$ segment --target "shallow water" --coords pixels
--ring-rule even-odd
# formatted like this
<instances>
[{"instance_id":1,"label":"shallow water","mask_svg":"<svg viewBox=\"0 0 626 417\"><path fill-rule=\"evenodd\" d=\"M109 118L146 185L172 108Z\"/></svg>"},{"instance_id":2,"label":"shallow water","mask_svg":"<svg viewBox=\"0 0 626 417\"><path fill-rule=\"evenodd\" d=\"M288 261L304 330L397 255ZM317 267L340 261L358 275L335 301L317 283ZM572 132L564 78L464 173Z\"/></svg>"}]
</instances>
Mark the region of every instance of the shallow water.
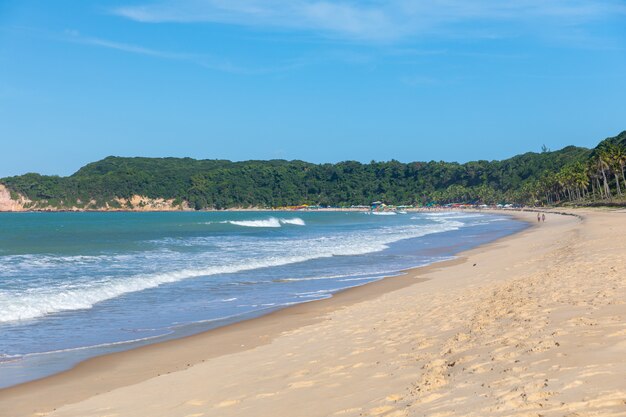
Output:
<instances>
[{"instance_id":1,"label":"shallow water","mask_svg":"<svg viewBox=\"0 0 626 417\"><path fill-rule=\"evenodd\" d=\"M0 388L55 373L89 357L194 333L268 312L287 305L329 297L335 291L398 274L400 270L448 259L458 252L521 230L526 225L505 216L453 212L378 216L349 212L200 212L190 213L0 213Z\"/></svg>"}]
</instances>

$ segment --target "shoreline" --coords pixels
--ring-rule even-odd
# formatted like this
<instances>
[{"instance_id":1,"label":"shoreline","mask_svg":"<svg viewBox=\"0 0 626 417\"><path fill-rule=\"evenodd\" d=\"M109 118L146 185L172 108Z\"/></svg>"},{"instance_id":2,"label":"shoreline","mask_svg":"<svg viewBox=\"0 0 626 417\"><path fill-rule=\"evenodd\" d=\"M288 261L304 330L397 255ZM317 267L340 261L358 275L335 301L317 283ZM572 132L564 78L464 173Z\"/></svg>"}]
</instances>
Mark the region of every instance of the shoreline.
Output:
<instances>
[{"instance_id":1,"label":"shoreline","mask_svg":"<svg viewBox=\"0 0 626 417\"><path fill-rule=\"evenodd\" d=\"M287 213L304 213L327 212L370 212L370 208L344 207L330 207L328 208L306 209L270 208L239 208L217 209L204 209L200 210L188 209L163 210L161 209L79 209L75 210L69 209L35 209L13 210L0 210L0 214L5 213L230 213L236 213L240 212L247 213L259 212L266 213L276 212ZM475 212L513 213L521 211L547 211L555 209L548 207L497 208L493 207L486 208L466 207L415 207L413 208L402 209L408 213L439 212L452 211Z\"/></svg>"},{"instance_id":2,"label":"shoreline","mask_svg":"<svg viewBox=\"0 0 626 417\"><path fill-rule=\"evenodd\" d=\"M85 368L80 380L78 372L22 391L22 395L0 395L0 412L10 417L238 417L245 416L264 417L290 416L297 417L440 417L621 416L626 415L626 267L626 211L576 210L565 216L547 213L546 223L537 224L535 212L517 213L537 226L458 254L458 258L339 294L335 298L300 305L251 322L268 321L264 329L243 324L226 328L231 334L213 338L200 335L139 351L99 358L103 372ZM387 288L389 282L398 284L398 288ZM169 372L150 376L159 369Z\"/></svg>"},{"instance_id":3,"label":"shoreline","mask_svg":"<svg viewBox=\"0 0 626 417\"><path fill-rule=\"evenodd\" d=\"M0 405L9 404L12 411L10 417L35 413L45 413L62 405L77 402L103 392L143 382L149 379L179 371L218 357L248 350L271 343L280 334L322 321L325 315L361 302L374 299L391 292L422 283L429 280L421 276L466 262L468 256L486 252L492 247L532 232L537 226L532 220L524 216L523 211L483 210L461 210L466 212L473 211L489 214L506 214L519 221L527 222L529 226L519 231L496 240L453 255L453 259L399 271L400 275L385 277L379 280L341 290L326 299L316 300L285 307L259 316L231 323L195 334L149 344L127 350L100 355L80 362L69 369L41 378L0 389ZM46 407L31 410L33 396L37 397ZM210 343L212 348L198 352L194 347ZM141 366L142 361L159 364L156 368ZM165 362L160 357L174 352ZM119 369L124 369L124 376L118 375ZM0 406L0 416L5 416ZM92 380L97 375L95 386Z\"/></svg>"}]
</instances>

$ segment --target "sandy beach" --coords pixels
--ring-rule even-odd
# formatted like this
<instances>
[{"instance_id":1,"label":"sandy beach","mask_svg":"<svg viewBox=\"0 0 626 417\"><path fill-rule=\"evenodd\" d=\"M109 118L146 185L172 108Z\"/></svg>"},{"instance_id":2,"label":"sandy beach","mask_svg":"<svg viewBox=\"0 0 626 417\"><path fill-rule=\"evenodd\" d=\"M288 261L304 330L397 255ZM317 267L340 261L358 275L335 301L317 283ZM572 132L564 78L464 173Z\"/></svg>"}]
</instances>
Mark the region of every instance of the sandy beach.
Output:
<instances>
[{"instance_id":1,"label":"sandy beach","mask_svg":"<svg viewBox=\"0 0 626 417\"><path fill-rule=\"evenodd\" d=\"M458 259L409 271L404 275L343 292L330 299L299 305L258 318L197 335L96 358L61 374L0 391L0 416L111 417L134 416L202 417L217 416L626 416L626 211L575 211L576 216L547 213L547 222L536 226L536 212L517 213L535 226L515 235L459 255Z\"/></svg>"}]
</instances>

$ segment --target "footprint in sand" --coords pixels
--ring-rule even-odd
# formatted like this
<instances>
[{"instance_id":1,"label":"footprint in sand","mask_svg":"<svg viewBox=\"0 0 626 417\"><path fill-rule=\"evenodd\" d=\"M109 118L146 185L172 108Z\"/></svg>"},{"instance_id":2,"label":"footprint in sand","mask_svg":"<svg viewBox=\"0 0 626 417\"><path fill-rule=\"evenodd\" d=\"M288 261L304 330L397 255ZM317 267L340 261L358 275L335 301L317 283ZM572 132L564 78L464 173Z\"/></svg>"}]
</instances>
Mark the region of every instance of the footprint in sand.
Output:
<instances>
[{"instance_id":1,"label":"footprint in sand","mask_svg":"<svg viewBox=\"0 0 626 417\"><path fill-rule=\"evenodd\" d=\"M389 411L395 410L396 409L392 406L381 406L369 410L369 414L372 415L381 415L388 412Z\"/></svg>"},{"instance_id":2,"label":"footprint in sand","mask_svg":"<svg viewBox=\"0 0 626 417\"><path fill-rule=\"evenodd\" d=\"M241 401L242 400L238 400L234 399L235 400L227 400L223 401L216 405L217 408L229 407L240 403Z\"/></svg>"},{"instance_id":3,"label":"footprint in sand","mask_svg":"<svg viewBox=\"0 0 626 417\"><path fill-rule=\"evenodd\" d=\"M269 392L267 393L263 393L256 395L257 400L258 399L262 399L272 397L280 393L278 392Z\"/></svg>"},{"instance_id":4,"label":"footprint in sand","mask_svg":"<svg viewBox=\"0 0 626 417\"><path fill-rule=\"evenodd\" d=\"M356 355L370 351L376 348L372 347L368 347L370 348L363 348L355 350L350 353L350 355Z\"/></svg>"},{"instance_id":5,"label":"footprint in sand","mask_svg":"<svg viewBox=\"0 0 626 417\"><path fill-rule=\"evenodd\" d=\"M608 337L613 337L626 336L626 329L611 333L606 336Z\"/></svg>"},{"instance_id":6,"label":"footprint in sand","mask_svg":"<svg viewBox=\"0 0 626 417\"><path fill-rule=\"evenodd\" d=\"M589 378L594 376L603 375L612 375L613 373L614 372L606 371L587 371L580 374L580 377L585 378Z\"/></svg>"},{"instance_id":7,"label":"footprint in sand","mask_svg":"<svg viewBox=\"0 0 626 417\"><path fill-rule=\"evenodd\" d=\"M397 410L384 415L384 417L406 417L407 415L407 411L403 410Z\"/></svg>"},{"instance_id":8,"label":"footprint in sand","mask_svg":"<svg viewBox=\"0 0 626 417\"><path fill-rule=\"evenodd\" d=\"M434 393L429 395L428 395L421 398L419 400L420 403L429 403L439 399L445 396L445 394Z\"/></svg>"},{"instance_id":9,"label":"footprint in sand","mask_svg":"<svg viewBox=\"0 0 626 417\"><path fill-rule=\"evenodd\" d=\"M304 376L310 374L311 371L308 369L302 369L291 374L290 377L299 377Z\"/></svg>"},{"instance_id":10,"label":"footprint in sand","mask_svg":"<svg viewBox=\"0 0 626 417\"><path fill-rule=\"evenodd\" d=\"M197 399L193 399L186 402L185 401L185 405L200 406L204 405L206 402L207 401Z\"/></svg>"},{"instance_id":11,"label":"footprint in sand","mask_svg":"<svg viewBox=\"0 0 626 417\"><path fill-rule=\"evenodd\" d=\"M293 389L300 388L304 388L313 386L315 383L315 381L299 381L301 382L297 382L290 384L289 383L289 388Z\"/></svg>"},{"instance_id":12,"label":"footprint in sand","mask_svg":"<svg viewBox=\"0 0 626 417\"><path fill-rule=\"evenodd\" d=\"M338 365L340 366L330 367L326 367L322 370L321 374L334 374L346 368L346 366L342 365Z\"/></svg>"},{"instance_id":13,"label":"footprint in sand","mask_svg":"<svg viewBox=\"0 0 626 417\"><path fill-rule=\"evenodd\" d=\"M361 411L361 408L348 408L350 409L346 409L335 412L333 415L339 415L350 414L355 413Z\"/></svg>"}]
</instances>

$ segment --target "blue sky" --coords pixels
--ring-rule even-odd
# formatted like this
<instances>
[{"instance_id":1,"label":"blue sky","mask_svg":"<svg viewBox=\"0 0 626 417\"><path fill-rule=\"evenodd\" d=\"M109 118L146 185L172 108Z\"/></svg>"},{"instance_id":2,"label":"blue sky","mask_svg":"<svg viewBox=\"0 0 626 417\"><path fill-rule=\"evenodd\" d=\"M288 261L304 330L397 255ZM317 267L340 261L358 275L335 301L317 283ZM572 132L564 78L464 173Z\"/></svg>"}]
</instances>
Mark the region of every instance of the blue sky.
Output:
<instances>
[{"instance_id":1,"label":"blue sky","mask_svg":"<svg viewBox=\"0 0 626 417\"><path fill-rule=\"evenodd\" d=\"M567 145L593 146L601 139L626 129L626 1L546 0L432 0L336 0L174 0L56 1L0 0L0 177L28 172L68 175L86 163L108 156L184 156L238 160L280 158L324 162L347 160L448 160L501 159L546 145L554 150Z\"/></svg>"}]
</instances>

